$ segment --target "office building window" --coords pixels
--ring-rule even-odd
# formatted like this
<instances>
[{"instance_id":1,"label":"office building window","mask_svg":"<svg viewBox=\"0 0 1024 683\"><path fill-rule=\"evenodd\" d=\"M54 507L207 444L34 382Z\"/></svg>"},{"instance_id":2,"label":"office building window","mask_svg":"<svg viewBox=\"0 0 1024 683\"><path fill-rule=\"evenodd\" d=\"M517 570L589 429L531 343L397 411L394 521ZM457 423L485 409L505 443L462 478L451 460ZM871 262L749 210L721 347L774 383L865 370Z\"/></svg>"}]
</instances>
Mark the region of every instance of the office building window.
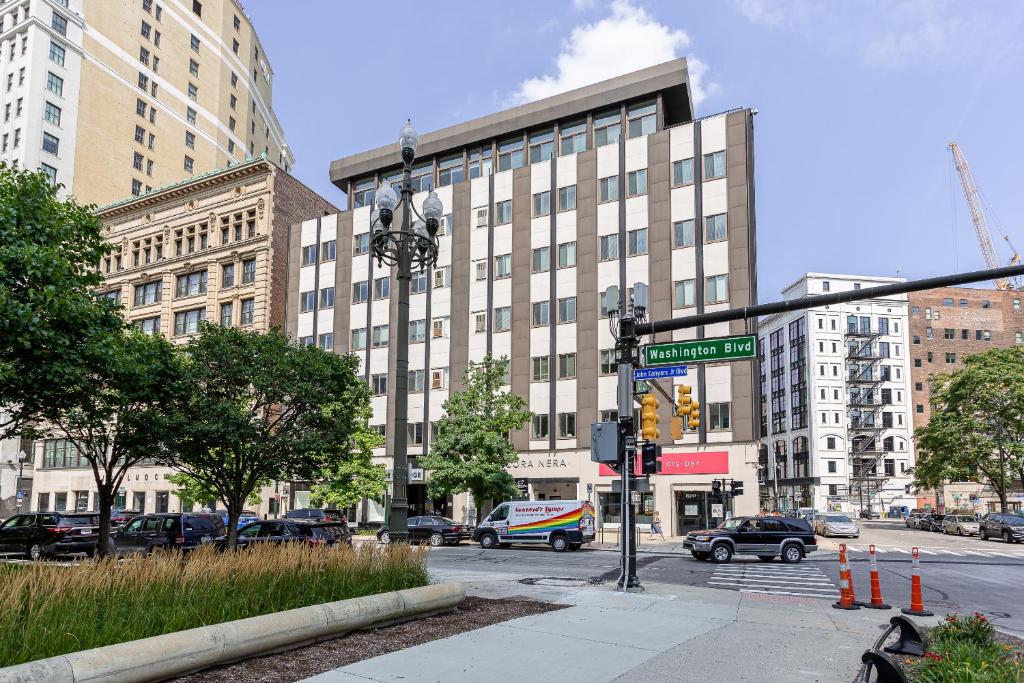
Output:
<instances>
[{"instance_id":1,"label":"office building window","mask_svg":"<svg viewBox=\"0 0 1024 683\"><path fill-rule=\"evenodd\" d=\"M323 242L321 246L321 262L328 262L336 260L336 240L329 240Z\"/></svg>"},{"instance_id":2,"label":"office building window","mask_svg":"<svg viewBox=\"0 0 1024 683\"><path fill-rule=\"evenodd\" d=\"M615 374L617 370L616 353L615 349L602 349L599 354L600 358L599 366L601 375L611 375Z\"/></svg>"},{"instance_id":3,"label":"office building window","mask_svg":"<svg viewBox=\"0 0 1024 683\"><path fill-rule=\"evenodd\" d=\"M550 379L549 370L549 356L537 356L532 358L532 382L545 382Z\"/></svg>"},{"instance_id":4,"label":"office building window","mask_svg":"<svg viewBox=\"0 0 1024 683\"><path fill-rule=\"evenodd\" d=\"M485 177L491 174L493 164L491 147L487 147L474 150L469 153L469 166L470 178Z\"/></svg>"},{"instance_id":5,"label":"office building window","mask_svg":"<svg viewBox=\"0 0 1024 683\"><path fill-rule=\"evenodd\" d=\"M56 126L60 126L61 122L61 108L49 102L45 102L44 107L44 120Z\"/></svg>"},{"instance_id":6,"label":"office building window","mask_svg":"<svg viewBox=\"0 0 1024 683\"><path fill-rule=\"evenodd\" d=\"M220 323L222 327L231 327L233 323L233 304L230 302L220 304Z\"/></svg>"},{"instance_id":7,"label":"office building window","mask_svg":"<svg viewBox=\"0 0 1024 683\"><path fill-rule=\"evenodd\" d=\"M549 436L549 414L535 414L532 419L531 435L533 439L547 439Z\"/></svg>"},{"instance_id":8,"label":"office building window","mask_svg":"<svg viewBox=\"0 0 1024 683\"><path fill-rule=\"evenodd\" d=\"M175 336L179 336L197 333L199 324L205 319L205 308L200 308L187 311L175 313Z\"/></svg>"},{"instance_id":9,"label":"office building window","mask_svg":"<svg viewBox=\"0 0 1024 683\"><path fill-rule=\"evenodd\" d=\"M322 309L333 308L335 296L335 287L326 287L320 289L320 298L319 307Z\"/></svg>"},{"instance_id":10,"label":"office building window","mask_svg":"<svg viewBox=\"0 0 1024 683\"><path fill-rule=\"evenodd\" d=\"M65 66L65 59L66 51L64 47L55 42L51 41L49 51L49 59L53 62L61 66Z\"/></svg>"},{"instance_id":11,"label":"office building window","mask_svg":"<svg viewBox=\"0 0 1024 683\"><path fill-rule=\"evenodd\" d=\"M416 294L425 292L427 289L428 280L426 270L414 271L412 274L410 284L410 290L411 294Z\"/></svg>"},{"instance_id":12,"label":"office building window","mask_svg":"<svg viewBox=\"0 0 1024 683\"><path fill-rule=\"evenodd\" d=\"M706 303L711 304L716 303L720 303L728 301L728 275L720 275L708 276L705 283Z\"/></svg>"},{"instance_id":13,"label":"office building window","mask_svg":"<svg viewBox=\"0 0 1024 683\"><path fill-rule=\"evenodd\" d=\"M190 131L185 131L185 144L187 148L191 149L195 149L195 134Z\"/></svg>"},{"instance_id":14,"label":"office building window","mask_svg":"<svg viewBox=\"0 0 1024 683\"><path fill-rule=\"evenodd\" d=\"M147 283L134 286L134 306L146 305L161 302L162 284L161 280Z\"/></svg>"},{"instance_id":15,"label":"office building window","mask_svg":"<svg viewBox=\"0 0 1024 683\"><path fill-rule=\"evenodd\" d=\"M366 348L367 338L367 332L366 328L359 328L357 329L353 329L351 335L352 340L351 345L352 350L361 350Z\"/></svg>"},{"instance_id":16,"label":"office building window","mask_svg":"<svg viewBox=\"0 0 1024 683\"><path fill-rule=\"evenodd\" d=\"M558 354L558 379L574 379L576 376L576 353Z\"/></svg>"},{"instance_id":17,"label":"office building window","mask_svg":"<svg viewBox=\"0 0 1024 683\"><path fill-rule=\"evenodd\" d=\"M531 134L529 138L529 155L531 164L537 163L543 161L550 160L553 155L554 149L554 134L552 130L543 132Z\"/></svg>"},{"instance_id":18,"label":"office building window","mask_svg":"<svg viewBox=\"0 0 1024 683\"><path fill-rule=\"evenodd\" d=\"M567 439L576 438L576 414L574 413L558 413L559 429L559 438Z\"/></svg>"},{"instance_id":19,"label":"office building window","mask_svg":"<svg viewBox=\"0 0 1024 683\"><path fill-rule=\"evenodd\" d=\"M655 132L656 128L656 103L652 102L632 106L627 110L628 128L628 136L630 139Z\"/></svg>"},{"instance_id":20,"label":"office building window","mask_svg":"<svg viewBox=\"0 0 1024 683\"><path fill-rule=\"evenodd\" d=\"M372 332L372 344L374 348L380 348L387 347L389 343L389 327L388 323L383 325L378 325L373 327Z\"/></svg>"},{"instance_id":21,"label":"office building window","mask_svg":"<svg viewBox=\"0 0 1024 683\"><path fill-rule=\"evenodd\" d=\"M494 265L495 270L494 275L495 280L503 279L511 277L511 254L506 254L495 256Z\"/></svg>"},{"instance_id":22,"label":"office building window","mask_svg":"<svg viewBox=\"0 0 1024 683\"><path fill-rule=\"evenodd\" d=\"M550 215L550 191L545 191L533 195L533 212L532 216L535 218L538 217Z\"/></svg>"},{"instance_id":23,"label":"office building window","mask_svg":"<svg viewBox=\"0 0 1024 683\"><path fill-rule=\"evenodd\" d=\"M509 306L496 308L494 310L494 332L509 332L511 325L511 307Z\"/></svg>"},{"instance_id":24,"label":"office building window","mask_svg":"<svg viewBox=\"0 0 1024 683\"><path fill-rule=\"evenodd\" d=\"M198 93L198 87L192 83L188 83L188 98L194 101L197 101Z\"/></svg>"},{"instance_id":25,"label":"office building window","mask_svg":"<svg viewBox=\"0 0 1024 683\"><path fill-rule=\"evenodd\" d=\"M176 298L180 298L207 293L207 271L203 270L187 274L177 276L176 281Z\"/></svg>"},{"instance_id":26,"label":"office building window","mask_svg":"<svg viewBox=\"0 0 1024 683\"><path fill-rule=\"evenodd\" d=\"M374 281L374 299L377 300L388 299L390 294L390 276L385 276L380 278L376 278Z\"/></svg>"},{"instance_id":27,"label":"office building window","mask_svg":"<svg viewBox=\"0 0 1024 683\"><path fill-rule=\"evenodd\" d=\"M455 184L463 181L465 177L463 162L463 158L461 154L457 154L441 160L439 163L439 179L438 186L442 187Z\"/></svg>"},{"instance_id":28,"label":"office building window","mask_svg":"<svg viewBox=\"0 0 1024 683\"><path fill-rule=\"evenodd\" d=\"M576 207L576 186L574 185L563 187L558 189L558 211L565 211L574 210Z\"/></svg>"},{"instance_id":29,"label":"office building window","mask_svg":"<svg viewBox=\"0 0 1024 683\"><path fill-rule=\"evenodd\" d=\"M558 299L558 323L571 323L576 322L576 296Z\"/></svg>"},{"instance_id":30,"label":"office building window","mask_svg":"<svg viewBox=\"0 0 1024 683\"><path fill-rule=\"evenodd\" d=\"M193 34L190 39L191 49L196 52L198 52L200 48L200 39Z\"/></svg>"},{"instance_id":31,"label":"office building window","mask_svg":"<svg viewBox=\"0 0 1024 683\"><path fill-rule=\"evenodd\" d=\"M719 151L704 155L704 179L707 180L724 177L726 172L725 159L725 151Z\"/></svg>"},{"instance_id":32,"label":"office building window","mask_svg":"<svg viewBox=\"0 0 1024 683\"><path fill-rule=\"evenodd\" d=\"M711 430L727 430L731 428L730 419L730 408L731 404L727 402L721 403L710 403L708 406L709 422L708 427Z\"/></svg>"},{"instance_id":33,"label":"office building window","mask_svg":"<svg viewBox=\"0 0 1024 683\"><path fill-rule=\"evenodd\" d=\"M333 351L333 333L321 333L318 337L318 346L322 349L326 351Z\"/></svg>"},{"instance_id":34,"label":"office building window","mask_svg":"<svg viewBox=\"0 0 1024 683\"><path fill-rule=\"evenodd\" d=\"M549 313L549 301L532 302L532 325L535 327L547 326L550 322Z\"/></svg>"},{"instance_id":35,"label":"office building window","mask_svg":"<svg viewBox=\"0 0 1024 683\"><path fill-rule=\"evenodd\" d=\"M694 228L694 221L691 219L673 223L673 247L678 248L693 247L695 243Z\"/></svg>"},{"instance_id":36,"label":"office building window","mask_svg":"<svg viewBox=\"0 0 1024 683\"><path fill-rule=\"evenodd\" d=\"M192 173L194 169L194 159L187 155L185 155L184 158L183 167L186 172Z\"/></svg>"},{"instance_id":37,"label":"office building window","mask_svg":"<svg viewBox=\"0 0 1024 683\"><path fill-rule=\"evenodd\" d=\"M353 255L360 255L368 253L369 249L369 233L360 233L353 236Z\"/></svg>"},{"instance_id":38,"label":"office building window","mask_svg":"<svg viewBox=\"0 0 1024 683\"><path fill-rule=\"evenodd\" d=\"M52 185L57 183L57 170L56 168L44 163L40 163L40 171L44 173L49 179Z\"/></svg>"},{"instance_id":39,"label":"office building window","mask_svg":"<svg viewBox=\"0 0 1024 683\"><path fill-rule=\"evenodd\" d=\"M54 155L58 155L59 149L59 139L55 136L44 132L42 139L42 150Z\"/></svg>"},{"instance_id":40,"label":"office building window","mask_svg":"<svg viewBox=\"0 0 1024 683\"><path fill-rule=\"evenodd\" d=\"M54 11L51 21L51 27L58 33L64 36L67 36L67 19Z\"/></svg>"},{"instance_id":41,"label":"office building window","mask_svg":"<svg viewBox=\"0 0 1024 683\"><path fill-rule=\"evenodd\" d=\"M627 174L627 196L632 197L645 194L647 193L647 178L646 169L639 169L641 170L632 171Z\"/></svg>"},{"instance_id":42,"label":"office building window","mask_svg":"<svg viewBox=\"0 0 1024 683\"><path fill-rule=\"evenodd\" d=\"M388 394L388 375L385 373L371 375L371 389L374 396L382 396Z\"/></svg>"},{"instance_id":43,"label":"office building window","mask_svg":"<svg viewBox=\"0 0 1024 683\"><path fill-rule=\"evenodd\" d=\"M133 168L142 172L144 159L143 155L137 152L134 152L133 161Z\"/></svg>"},{"instance_id":44,"label":"office building window","mask_svg":"<svg viewBox=\"0 0 1024 683\"><path fill-rule=\"evenodd\" d=\"M600 237L599 250L599 260L604 261L618 259L618 234L609 234Z\"/></svg>"},{"instance_id":45,"label":"office building window","mask_svg":"<svg viewBox=\"0 0 1024 683\"><path fill-rule=\"evenodd\" d=\"M628 247L627 255L630 256L642 255L647 253L647 228L639 228L641 229L632 230L627 233L628 242L627 249Z\"/></svg>"},{"instance_id":46,"label":"office building window","mask_svg":"<svg viewBox=\"0 0 1024 683\"><path fill-rule=\"evenodd\" d=\"M619 110L596 115L593 122L595 146L601 146L618 143L621 132L621 114Z\"/></svg>"},{"instance_id":47,"label":"office building window","mask_svg":"<svg viewBox=\"0 0 1024 683\"><path fill-rule=\"evenodd\" d=\"M242 284L250 284L255 282L256 270L256 259L254 258L242 260Z\"/></svg>"},{"instance_id":48,"label":"office building window","mask_svg":"<svg viewBox=\"0 0 1024 683\"><path fill-rule=\"evenodd\" d=\"M673 161L673 186L679 186L693 183L693 158L688 159Z\"/></svg>"},{"instance_id":49,"label":"office building window","mask_svg":"<svg viewBox=\"0 0 1024 683\"><path fill-rule=\"evenodd\" d=\"M63 79L49 71L48 74L46 86L47 90L61 97L63 93Z\"/></svg>"},{"instance_id":50,"label":"office building window","mask_svg":"<svg viewBox=\"0 0 1024 683\"><path fill-rule=\"evenodd\" d=\"M524 166L524 158L523 139L519 137L514 139L500 143L498 147L498 171L504 171L517 168Z\"/></svg>"},{"instance_id":51,"label":"office building window","mask_svg":"<svg viewBox=\"0 0 1024 683\"><path fill-rule=\"evenodd\" d=\"M560 142L560 156L586 151L587 147L586 125L586 121L580 121L563 125L559 130Z\"/></svg>"},{"instance_id":52,"label":"office building window","mask_svg":"<svg viewBox=\"0 0 1024 683\"><path fill-rule=\"evenodd\" d=\"M358 281L353 283L352 303L355 304L366 302L369 298L369 282L364 280L362 281Z\"/></svg>"},{"instance_id":53,"label":"office building window","mask_svg":"<svg viewBox=\"0 0 1024 683\"><path fill-rule=\"evenodd\" d=\"M726 214L722 213L705 217L705 243L720 241L727 239L727 235Z\"/></svg>"},{"instance_id":54,"label":"office building window","mask_svg":"<svg viewBox=\"0 0 1024 683\"><path fill-rule=\"evenodd\" d=\"M576 241L563 243L558 245L558 268L570 268L576 266Z\"/></svg>"},{"instance_id":55,"label":"office building window","mask_svg":"<svg viewBox=\"0 0 1024 683\"><path fill-rule=\"evenodd\" d=\"M695 279L689 279L674 282L674 308L681 308L695 306Z\"/></svg>"},{"instance_id":56,"label":"office building window","mask_svg":"<svg viewBox=\"0 0 1024 683\"><path fill-rule=\"evenodd\" d=\"M318 259L318 245L314 244L302 247L302 266L307 266L315 264Z\"/></svg>"},{"instance_id":57,"label":"office building window","mask_svg":"<svg viewBox=\"0 0 1024 683\"><path fill-rule=\"evenodd\" d=\"M501 225L511 223L512 219L512 203L510 199L505 201L497 202L495 206L495 225Z\"/></svg>"},{"instance_id":58,"label":"office building window","mask_svg":"<svg viewBox=\"0 0 1024 683\"><path fill-rule=\"evenodd\" d=\"M604 202L616 201L618 197L617 183L618 179L617 175L599 179L599 201L603 203Z\"/></svg>"},{"instance_id":59,"label":"office building window","mask_svg":"<svg viewBox=\"0 0 1024 683\"><path fill-rule=\"evenodd\" d=\"M541 247L533 249L532 256L532 273L540 273L549 271L550 267L550 247Z\"/></svg>"}]
</instances>

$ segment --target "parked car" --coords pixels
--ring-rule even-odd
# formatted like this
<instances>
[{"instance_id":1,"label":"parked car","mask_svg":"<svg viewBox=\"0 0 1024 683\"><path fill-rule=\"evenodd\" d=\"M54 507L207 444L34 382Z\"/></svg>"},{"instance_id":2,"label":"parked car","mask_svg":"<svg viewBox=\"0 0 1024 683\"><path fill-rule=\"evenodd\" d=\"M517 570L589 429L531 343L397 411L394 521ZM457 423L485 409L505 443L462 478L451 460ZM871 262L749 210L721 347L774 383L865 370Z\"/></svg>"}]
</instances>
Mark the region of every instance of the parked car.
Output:
<instances>
[{"instance_id":1,"label":"parked car","mask_svg":"<svg viewBox=\"0 0 1024 683\"><path fill-rule=\"evenodd\" d=\"M911 512L905 519L905 523L908 528L920 529L919 524L921 520L925 515L925 513L915 512Z\"/></svg>"},{"instance_id":2,"label":"parked car","mask_svg":"<svg viewBox=\"0 0 1024 683\"><path fill-rule=\"evenodd\" d=\"M931 513L921 518L918 524L918 528L922 530L938 532L942 531L942 524L946 515L937 513Z\"/></svg>"},{"instance_id":3,"label":"parked car","mask_svg":"<svg viewBox=\"0 0 1024 683\"><path fill-rule=\"evenodd\" d=\"M288 511L283 518L290 519L311 519L319 521L341 521L344 511L336 509L306 508L299 508Z\"/></svg>"},{"instance_id":4,"label":"parked car","mask_svg":"<svg viewBox=\"0 0 1024 683\"><path fill-rule=\"evenodd\" d=\"M352 535L347 526L340 522L327 522L323 523L319 523L305 524L311 529L312 535L310 541L313 544L324 544L332 546L348 545L352 546Z\"/></svg>"},{"instance_id":5,"label":"parked car","mask_svg":"<svg viewBox=\"0 0 1024 683\"><path fill-rule=\"evenodd\" d=\"M138 516L112 534L108 546L111 554L119 557L134 553L148 554L161 549L179 549L187 551L211 542L216 538L225 534L225 525L220 515L213 513L159 513Z\"/></svg>"},{"instance_id":6,"label":"parked car","mask_svg":"<svg viewBox=\"0 0 1024 683\"><path fill-rule=\"evenodd\" d=\"M550 545L554 551L579 550L584 543L593 542L595 534L594 507L588 500L559 500L555 501L524 501L506 502L495 507L473 532L472 539L479 542L482 548L507 547L514 543Z\"/></svg>"},{"instance_id":7,"label":"parked car","mask_svg":"<svg viewBox=\"0 0 1024 683\"><path fill-rule=\"evenodd\" d=\"M1014 514L988 513L979 525L979 534L982 541L991 538L1001 538L1006 543L1024 541L1024 516Z\"/></svg>"},{"instance_id":8,"label":"parked car","mask_svg":"<svg viewBox=\"0 0 1024 683\"><path fill-rule=\"evenodd\" d=\"M944 534L968 535L969 536L978 535L979 531L979 522L973 515L969 516L965 515L946 515L942 524L942 530Z\"/></svg>"},{"instance_id":9,"label":"parked car","mask_svg":"<svg viewBox=\"0 0 1024 683\"><path fill-rule=\"evenodd\" d=\"M339 523L322 523L297 520L277 519L279 520L263 520L251 523L239 529L236 541L236 548L243 548L266 543L282 544L287 543L302 543L310 545L325 545L332 546L344 543L347 539L341 535ZM226 529L224 534L214 539L218 547L225 548L227 543Z\"/></svg>"},{"instance_id":10,"label":"parked car","mask_svg":"<svg viewBox=\"0 0 1024 683\"><path fill-rule=\"evenodd\" d=\"M443 545L456 545L471 537L471 533L467 527L450 519L438 516L417 516L408 519L409 539L410 543L419 543L426 542L435 547ZM377 534L378 540L382 543L390 543L390 531L388 527L382 527Z\"/></svg>"},{"instance_id":11,"label":"parked car","mask_svg":"<svg viewBox=\"0 0 1024 683\"><path fill-rule=\"evenodd\" d=\"M760 560L768 562L779 556L786 563L798 563L809 553L818 549L814 532L805 520L793 518L773 517L736 517L724 521L718 528L691 532L685 537L683 547L691 551L692 556L699 560L710 560L716 563L728 563L734 555L756 555Z\"/></svg>"},{"instance_id":12,"label":"parked car","mask_svg":"<svg viewBox=\"0 0 1024 683\"><path fill-rule=\"evenodd\" d=\"M111 522L112 528L120 527L135 517L141 515L141 511L135 510L112 509L111 514Z\"/></svg>"},{"instance_id":13,"label":"parked car","mask_svg":"<svg viewBox=\"0 0 1024 683\"><path fill-rule=\"evenodd\" d=\"M244 510L240 513L237 525L239 529L244 526L260 520L260 516L256 513L248 510ZM227 526L229 519L229 513L225 510L216 510L213 514L220 515L225 526Z\"/></svg>"},{"instance_id":14,"label":"parked car","mask_svg":"<svg viewBox=\"0 0 1024 683\"><path fill-rule=\"evenodd\" d=\"M0 525L0 554L23 554L35 561L49 556L83 552L91 556L95 551L99 521L97 512L80 513L43 512L37 513L16 514Z\"/></svg>"},{"instance_id":15,"label":"parked car","mask_svg":"<svg viewBox=\"0 0 1024 683\"><path fill-rule=\"evenodd\" d=\"M815 522L814 529L815 533L826 537L835 536L848 536L854 538L859 538L859 528L847 515L839 513L827 513L817 517Z\"/></svg>"},{"instance_id":16,"label":"parked car","mask_svg":"<svg viewBox=\"0 0 1024 683\"><path fill-rule=\"evenodd\" d=\"M880 519L880 513L876 510L863 510L858 514L861 519L875 520L873 519Z\"/></svg>"}]
</instances>

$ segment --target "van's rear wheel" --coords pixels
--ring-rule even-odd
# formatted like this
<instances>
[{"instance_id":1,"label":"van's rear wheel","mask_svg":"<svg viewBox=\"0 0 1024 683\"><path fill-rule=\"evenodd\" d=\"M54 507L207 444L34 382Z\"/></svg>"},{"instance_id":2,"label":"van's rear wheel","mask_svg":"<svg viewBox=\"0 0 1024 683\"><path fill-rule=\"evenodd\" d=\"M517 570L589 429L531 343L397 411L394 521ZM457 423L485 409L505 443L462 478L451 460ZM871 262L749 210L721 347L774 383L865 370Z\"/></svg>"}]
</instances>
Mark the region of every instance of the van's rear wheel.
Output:
<instances>
[{"instance_id":1,"label":"van's rear wheel","mask_svg":"<svg viewBox=\"0 0 1024 683\"><path fill-rule=\"evenodd\" d=\"M569 544L567 540L564 536L557 536L551 540L551 546L555 552L564 552L569 548Z\"/></svg>"},{"instance_id":2,"label":"van's rear wheel","mask_svg":"<svg viewBox=\"0 0 1024 683\"><path fill-rule=\"evenodd\" d=\"M497 545L497 537L493 534L488 533L481 536L480 541L480 546L484 549L490 549Z\"/></svg>"}]
</instances>

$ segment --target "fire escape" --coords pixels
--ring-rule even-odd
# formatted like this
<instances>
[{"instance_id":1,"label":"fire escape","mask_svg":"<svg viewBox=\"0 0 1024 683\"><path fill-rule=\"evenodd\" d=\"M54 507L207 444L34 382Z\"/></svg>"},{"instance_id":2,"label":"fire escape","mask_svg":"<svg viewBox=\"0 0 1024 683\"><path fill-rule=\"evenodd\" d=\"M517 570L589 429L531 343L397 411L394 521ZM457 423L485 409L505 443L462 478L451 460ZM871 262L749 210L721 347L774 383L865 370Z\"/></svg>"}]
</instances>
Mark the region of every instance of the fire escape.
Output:
<instances>
[{"instance_id":1,"label":"fire escape","mask_svg":"<svg viewBox=\"0 0 1024 683\"><path fill-rule=\"evenodd\" d=\"M878 331L871 331L868 318L850 316L845 337L847 350L848 416L848 440L851 469L849 491L850 501L858 501L862 509L870 510L887 478L883 470L879 465L885 454L882 432L880 385L883 380L881 369L881 356L877 348Z\"/></svg>"}]
</instances>

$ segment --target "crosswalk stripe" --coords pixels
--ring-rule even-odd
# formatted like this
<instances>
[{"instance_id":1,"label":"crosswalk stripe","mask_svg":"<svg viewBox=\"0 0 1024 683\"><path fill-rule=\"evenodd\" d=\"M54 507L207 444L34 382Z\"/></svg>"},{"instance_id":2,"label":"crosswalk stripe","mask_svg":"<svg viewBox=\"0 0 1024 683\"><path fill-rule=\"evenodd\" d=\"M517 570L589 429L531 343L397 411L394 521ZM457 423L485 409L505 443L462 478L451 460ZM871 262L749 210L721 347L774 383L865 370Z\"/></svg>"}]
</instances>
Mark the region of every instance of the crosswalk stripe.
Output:
<instances>
[{"instance_id":1,"label":"crosswalk stripe","mask_svg":"<svg viewBox=\"0 0 1024 683\"><path fill-rule=\"evenodd\" d=\"M762 591L758 590L741 589L739 593L758 594L781 595L821 598L824 597L838 597L839 593L825 594L820 594L804 593L792 591L780 591L774 590L770 591L766 590Z\"/></svg>"},{"instance_id":2,"label":"crosswalk stripe","mask_svg":"<svg viewBox=\"0 0 1024 683\"><path fill-rule=\"evenodd\" d=\"M720 576L728 578L732 578L755 577L771 579L781 579L807 581L830 581L829 577L822 573L814 574L794 574L753 572L715 572L714 576Z\"/></svg>"},{"instance_id":3,"label":"crosswalk stripe","mask_svg":"<svg viewBox=\"0 0 1024 683\"><path fill-rule=\"evenodd\" d=\"M935 555L938 553L937 552L929 550L922 548L919 549L919 550L921 554L931 555Z\"/></svg>"},{"instance_id":4,"label":"crosswalk stripe","mask_svg":"<svg viewBox=\"0 0 1024 683\"><path fill-rule=\"evenodd\" d=\"M738 586L742 588L762 588L785 589L792 590L796 589L808 591L822 592L829 594L835 594L835 586L823 587L822 588L800 585L773 584L763 583L756 583L751 586L746 586L741 583L735 582L729 582L709 581L708 585L723 585Z\"/></svg>"},{"instance_id":5,"label":"crosswalk stripe","mask_svg":"<svg viewBox=\"0 0 1024 683\"><path fill-rule=\"evenodd\" d=\"M742 566L719 566L715 571L748 572L761 572L783 574L791 575L796 574L822 574L821 570L815 567L798 568L800 569L792 568L773 567L770 565L761 565L759 564L746 567Z\"/></svg>"},{"instance_id":6,"label":"crosswalk stripe","mask_svg":"<svg viewBox=\"0 0 1024 683\"><path fill-rule=\"evenodd\" d=\"M937 549L938 554L947 554L957 556L964 556L960 553L952 550L946 549Z\"/></svg>"},{"instance_id":7,"label":"crosswalk stripe","mask_svg":"<svg viewBox=\"0 0 1024 683\"><path fill-rule=\"evenodd\" d=\"M834 584L828 579L816 580L811 581L807 580L795 580L767 577L745 577L723 576L716 575L711 578L746 583L762 584L772 582L813 586L817 586L826 585L834 588Z\"/></svg>"},{"instance_id":8,"label":"crosswalk stripe","mask_svg":"<svg viewBox=\"0 0 1024 683\"><path fill-rule=\"evenodd\" d=\"M991 555L996 556L1011 558L1019 558L1023 556L1019 554L1014 554L998 551L984 551Z\"/></svg>"},{"instance_id":9,"label":"crosswalk stripe","mask_svg":"<svg viewBox=\"0 0 1024 683\"><path fill-rule=\"evenodd\" d=\"M981 552L973 550L966 550L966 549L962 551L967 554L984 557L991 557L987 552Z\"/></svg>"},{"instance_id":10,"label":"crosswalk stripe","mask_svg":"<svg viewBox=\"0 0 1024 683\"><path fill-rule=\"evenodd\" d=\"M853 552L860 552L860 549L856 547L851 545L847 545L847 550Z\"/></svg>"}]
</instances>

